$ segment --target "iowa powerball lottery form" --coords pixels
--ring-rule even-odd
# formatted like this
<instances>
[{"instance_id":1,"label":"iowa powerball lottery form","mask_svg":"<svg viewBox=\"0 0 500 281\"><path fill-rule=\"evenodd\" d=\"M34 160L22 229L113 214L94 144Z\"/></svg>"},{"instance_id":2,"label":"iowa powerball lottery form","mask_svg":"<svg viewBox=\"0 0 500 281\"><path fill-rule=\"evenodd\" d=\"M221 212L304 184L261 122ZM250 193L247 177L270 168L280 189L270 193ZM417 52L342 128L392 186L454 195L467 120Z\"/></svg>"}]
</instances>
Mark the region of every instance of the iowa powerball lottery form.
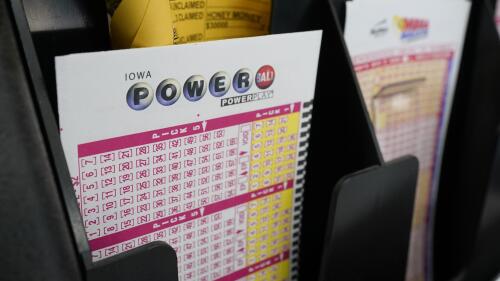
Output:
<instances>
[{"instance_id":1,"label":"iowa powerball lottery form","mask_svg":"<svg viewBox=\"0 0 500 281\"><path fill-rule=\"evenodd\" d=\"M175 249L178 261L179 280L291 280L295 274L305 162L321 37L321 31L308 32L172 46L69 55L56 58L58 101L61 138L92 254L93 261L98 261L154 241L164 241Z\"/></svg>"}]
</instances>

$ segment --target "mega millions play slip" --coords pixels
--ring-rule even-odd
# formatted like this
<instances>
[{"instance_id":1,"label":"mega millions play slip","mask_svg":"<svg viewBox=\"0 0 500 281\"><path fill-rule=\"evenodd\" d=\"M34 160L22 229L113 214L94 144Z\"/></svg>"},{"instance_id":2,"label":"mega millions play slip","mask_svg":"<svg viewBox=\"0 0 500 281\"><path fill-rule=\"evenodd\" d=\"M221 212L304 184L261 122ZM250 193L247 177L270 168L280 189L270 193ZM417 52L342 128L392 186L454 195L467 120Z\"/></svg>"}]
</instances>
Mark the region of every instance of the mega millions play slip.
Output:
<instances>
[{"instance_id":1,"label":"mega millions play slip","mask_svg":"<svg viewBox=\"0 0 500 281\"><path fill-rule=\"evenodd\" d=\"M56 58L58 98L61 138L94 261L98 261L154 241L165 241L177 252L179 280L290 280L295 274L304 173L321 36L321 31L308 32L191 44L71 55Z\"/></svg>"},{"instance_id":2,"label":"mega millions play slip","mask_svg":"<svg viewBox=\"0 0 500 281\"><path fill-rule=\"evenodd\" d=\"M415 155L419 161L419 174L408 262L407 281L429 280L431 269L432 228L441 158L461 57L470 8L470 2L462 0L420 1L372 0L374 1L358 0L347 2L345 37L364 99L373 124L383 157L388 161L404 155Z\"/></svg>"}]
</instances>

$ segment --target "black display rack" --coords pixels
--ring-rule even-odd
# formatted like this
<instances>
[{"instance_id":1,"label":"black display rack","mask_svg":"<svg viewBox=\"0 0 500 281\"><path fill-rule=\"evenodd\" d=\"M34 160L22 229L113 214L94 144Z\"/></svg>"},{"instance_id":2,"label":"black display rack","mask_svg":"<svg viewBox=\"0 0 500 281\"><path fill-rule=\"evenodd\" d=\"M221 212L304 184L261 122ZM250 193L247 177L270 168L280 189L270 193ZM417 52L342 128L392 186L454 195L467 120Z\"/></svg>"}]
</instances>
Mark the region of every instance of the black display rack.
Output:
<instances>
[{"instance_id":1,"label":"black display rack","mask_svg":"<svg viewBox=\"0 0 500 281\"><path fill-rule=\"evenodd\" d=\"M0 0L0 78L0 100L5 106L0 112L0 141L4 151L0 157L0 163L5 168L0 171L0 215L2 248L2 280L149 280L177 280L177 262L174 250L165 243L156 242L96 263L91 262L90 251L58 134L54 62L54 56L73 53L106 50L109 46L104 1L68 0ZM375 276L391 280L404 274L409 237L418 162L413 156L384 164L343 40L340 27L331 2L317 0L273 0L272 33L279 33L318 29L324 30L306 171L301 229L300 252L300 258L298 280L318 280L322 271L333 263L344 265L329 273L338 280L353 280L346 269L355 268L360 276ZM373 206L367 210L379 215L366 217L356 222L357 229L368 234L353 236L346 245L345 238L339 236L353 216L349 210L360 206ZM370 233L385 233L386 241L395 241L391 247L380 250ZM394 270L384 275L364 261L380 260L380 267ZM388 210L393 214L391 218L399 225L384 224ZM369 253L355 249L348 245L368 245ZM383 199L384 206L376 206L373 202ZM339 253L349 253L346 260Z\"/></svg>"},{"instance_id":2,"label":"black display rack","mask_svg":"<svg viewBox=\"0 0 500 281\"><path fill-rule=\"evenodd\" d=\"M500 224L499 222L493 223L492 232L484 228L480 229L482 214L489 197L488 189L492 177L496 178L497 170L492 169L495 158L498 138L497 129L500 124L500 42L494 21L493 1L487 0L472 1L471 10L457 85L449 123L443 158L437 205L433 248L434 252L433 268L435 280L492 280L500 271L500 250L496 242L486 245L478 238L490 236Z\"/></svg>"},{"instance_id":3,"label":"black display rack","mask_svg":"<svg viewBox=\"0 0 500 281\"><path fill-rule=\"evenodd\" d=\"M278 33L318 29L323 29L323 40L321 50L315 99L313 105L312 126L305 180L299 263L299 279L304 280L377 280L404 280L418 170L418 161L413 157L402 158L390 163L384 163L359 87L342 34L343 21L339 22L337 14L344 18L345 12L336 10L346 4L339 1L274 0L273 33ZM373 239L382 232L385 236L383 240ZM374 215L364 217L358 215L367 212ZM338 233L353 234L348 238ZM372 261L378 261L377 267L373 266ZM380 216L387 213L393 214L388 217ZM398 222L397 226L388 222ZM366 245L361 248L354 245Z\"/></svg>"},{"instance_id":4,"label":"black display rack","mask_svg":"<svg viewBox=\"0 0 500 281\"><path fill-rule=\"evenodd\" d=\"M500 248L496 241L500 232L498 201L499 188L498 173L499 156L498 151L498 131L500 119L500 85L498 78L500 71L500 41L494 21L494 7L496 0L473 0L466 35L459 75L448 128L440 178L436 214L429 249L431 264L427 265L432 280L444 281L455 280L491 280L500 273ZM345 17L345 4L347 0L331 0L332 4L342 21L341 26Z\"/></svg>"},{"instance_id":5,"label":"black display rack","mask_svg":"<svg viewBox=\"0 0 500 281\"><path fill-rule=\"evenodd\" d=\"M0 1L0 36L2 40L0 66L2 79L8 80L0 88L2 102L12 104L2 111L2 146L4 150L1 161L6 168L1 173L2 184L1 211L2 230L0 235L4 243L2 261L2 280L164 280L178 281L176 252L167 244L158 242L143 246L97 263L92 263L87 240L59 139L53 107L55 94L55 86L53 60L54 56L70 52L97 50L105 41L96 40L89 31L98 30L95 19L88 17L89 13L83 13L85 0L78 6L68 1L65 5L58 2L46 3L31 1L14 1ZM62 30L62 23L71 28ZM80 27L69 23L81 23Z\"/></svg>"},{"instance_id":6,"label":"black display rack","mask_svg":"<svg viewBox=\"0 0 500 281\"><path fill-rule=\"evenodd\" d=\"M407 188L415 185L418 174L418 160L412 156L385 163L381 166L372 167L345 177L335 186L332 196L325 238L325 247L320 272L320 281L337 280L405 280L409 240L415 196L415 189Z\"/></svg>"},{"instance_id":7,"label":"black display rack","mask_svg":"<svg viewBox=\"0 0 500 281\"><path fill-rule=\"evenodd\" d=\"M494 163L491 170L491 177L485 197L484 205L481 211L481 216L474 242L474 249L471 255L470 261L467 265L463 275L463 280L493 280L499 276L500 272L500 245L496 242L500 236L500 146L500 127L497 133L497 143Z\"/></svg>"}]
</instances>

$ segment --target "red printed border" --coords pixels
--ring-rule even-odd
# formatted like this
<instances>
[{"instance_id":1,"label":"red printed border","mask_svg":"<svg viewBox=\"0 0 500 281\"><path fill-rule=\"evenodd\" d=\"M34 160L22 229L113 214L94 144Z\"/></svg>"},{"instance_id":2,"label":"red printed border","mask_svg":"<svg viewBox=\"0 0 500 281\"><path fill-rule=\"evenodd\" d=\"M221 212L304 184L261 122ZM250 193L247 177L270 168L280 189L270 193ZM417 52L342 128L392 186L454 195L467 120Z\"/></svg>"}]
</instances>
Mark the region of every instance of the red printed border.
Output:
<instances>
[{"instance_id":1,"label":"red printed border","mask_svg":"<svg viewBox=\"0 0 500 281\"><path fill-rule=\"evenodd\" d=\"M233 115L197 122L156 130L124 136L107 139L78 145L78 157L84 157L107 152L132 147L153 143L165 140L173 139L187 136L228 127L236 125L265 119L297 112L301 110L301 102L274 107Z\"/></svg>"},{"instance_id":2,"label":"red printed border","mask_svg":"<svg viewBox=\"0 0 500 281\"><path fill-rule=\"evenodd\" d=\"M443 59L450 60L453 56L453 51L442 51L440 52L435 52L415 54L392 56L384 58L378 59L365 63L356 64L354 67L356 72L368 71L369 70L381 67L395 65L400 64L406 62L415 62L432 60L439 59Z\"/></svg>"},{"instance_id":3,"label":"red printed border","mask_svg":"<svg viewBox=\"0 0 500 281\"><path fill-rule=\"evenodd\" d=\"M93 251L99 250L117 244L170 227L206 216L212 214L255 200L289 189L293 188L293 180L289 180L289 181L260 189L218 202L199 208L164 218L148 223L128 229L95 239L89 241L90 249Z\"/></svg>"}]
</instances>

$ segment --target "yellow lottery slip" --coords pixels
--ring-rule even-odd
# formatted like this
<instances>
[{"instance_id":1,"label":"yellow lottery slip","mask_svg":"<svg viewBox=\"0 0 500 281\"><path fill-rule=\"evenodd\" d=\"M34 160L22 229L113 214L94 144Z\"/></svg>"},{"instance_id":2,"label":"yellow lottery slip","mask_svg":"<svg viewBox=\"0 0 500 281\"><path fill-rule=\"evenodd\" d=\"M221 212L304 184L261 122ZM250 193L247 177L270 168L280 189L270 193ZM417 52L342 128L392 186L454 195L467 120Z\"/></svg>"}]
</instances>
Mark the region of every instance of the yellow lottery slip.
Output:
<instances>
[{"instance_id":1,"label":"yellow lottery slip","mask_svg":"<svg viewBox=\"0 0 500 281\"><path fill-rule=\"evenodd\" d=\"M205 37L206 2L206 0L196 0L192 1L186 0L165 0L170 2L170 7L174 23L175 22L177 35L174 40L175 44L204 41Z\"/></svg>"},{"instance_id":2,"label":"yellow lottery slip","mask_svg":"<svg viewBox=\"0 0 500 281\"><path fill-rule=\"evenodd\" d=\"M175 41L175 44L222 39L263 35L268 34L271 14L271 8L272 4L271 0L184 0L170 0L171 11L178 36Z\"/></svg>"},{"instance_id":3,"label":"yellow lottery slip","mask_svg":"<svg viewBox=\"0 0 500 281\"><path fill-rule=\"evenodd\" d=\"M243 37L264 35L269 33L272 3L270 0L139 0L107 0L108 11L111 16L111 39L113 48L127 48L156 46Z\"/></svg>"},{"instance_id":4,"label":"yellow lottery slip","mask_svg":"<svg viewBox=\"0 0 500 281\"><path fill-rule=\"evenodd\" d=\"M108 7L111 6L117 7L111 18L110 30L111 36L112 47L118 49L169 45L173 44L174 32L169 4L164 0L125 0L120 2L114 1L111 5L108 1Z\"/></svg>"}]
</instances>

